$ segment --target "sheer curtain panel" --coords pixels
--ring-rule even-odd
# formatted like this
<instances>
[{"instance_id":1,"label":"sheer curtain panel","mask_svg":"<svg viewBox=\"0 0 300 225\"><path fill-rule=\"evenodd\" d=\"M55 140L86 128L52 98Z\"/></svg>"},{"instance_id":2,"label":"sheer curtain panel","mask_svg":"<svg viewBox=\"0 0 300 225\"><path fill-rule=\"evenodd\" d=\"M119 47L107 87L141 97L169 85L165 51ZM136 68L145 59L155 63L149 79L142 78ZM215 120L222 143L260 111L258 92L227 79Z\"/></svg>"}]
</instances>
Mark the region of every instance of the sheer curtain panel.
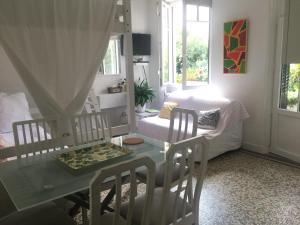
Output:
<instances>
[{"instance_id":1,"label":"sheer curtain panel","mask_svg":"<svg viewBox=\"0 0 300 225\"><path fill-rule=\"evenodd\" d=\"M86 98L95 78L96 73L105 54L108 45L115 14L116 4L116 0L0 0L0 42L5 51L18 72L25 85L33 97L43 116L61 116L80 112Z\"/></svg>"}]
</instances>

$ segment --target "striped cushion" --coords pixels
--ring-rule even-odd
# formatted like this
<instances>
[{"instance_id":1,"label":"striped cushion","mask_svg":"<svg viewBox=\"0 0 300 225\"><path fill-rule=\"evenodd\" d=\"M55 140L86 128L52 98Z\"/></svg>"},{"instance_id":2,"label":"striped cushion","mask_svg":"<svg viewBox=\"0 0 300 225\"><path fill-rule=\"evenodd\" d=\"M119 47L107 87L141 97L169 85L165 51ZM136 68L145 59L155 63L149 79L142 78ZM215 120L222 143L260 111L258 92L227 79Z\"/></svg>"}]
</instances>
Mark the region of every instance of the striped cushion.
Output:
<instances>
[{"instance_id":1,"label":"striped cushion","mask_svg":"<svg viewBox=\"0 0 300 225\"><path fill-rule=\"evenodd\" d=\"M212 109L214 110L204 111L200 111L198 119L198 128L212 130L216 129L217 126L220 118L220 109Z\"/></svg>"}]
</instances>

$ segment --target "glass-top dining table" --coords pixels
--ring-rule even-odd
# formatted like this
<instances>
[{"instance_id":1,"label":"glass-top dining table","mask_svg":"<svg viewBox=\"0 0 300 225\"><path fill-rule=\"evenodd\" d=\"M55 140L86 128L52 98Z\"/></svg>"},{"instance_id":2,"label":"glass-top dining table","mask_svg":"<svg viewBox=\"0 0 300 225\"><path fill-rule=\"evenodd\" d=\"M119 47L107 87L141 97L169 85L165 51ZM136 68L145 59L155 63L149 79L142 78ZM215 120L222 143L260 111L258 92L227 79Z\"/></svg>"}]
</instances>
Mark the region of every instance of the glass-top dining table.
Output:
<instances>
[{"instance_id":1,"label":"glass-top dining table","mask_svg":"<svg viewBox=\"0 0 300 225\"><path fill-rule=\"evenodd\" d=\"M127 135L113 138L112 137L111 142L117 145L125 147L133 151L128 156L98 164L93 170L77 174L72 173L57 162L56 156L61 153L91 146L100 143L97 142L73 147L45 154L41 154L18 160L14 160L0 164L0 180L8 193L17 210L20 211L58 199L84 190L88 189L90 181L94 176L96 171L104 167L125 161L135 157L144 156L150 157L155 163L159 163L165 160L167 151L169 147L168 143L150 138L136 133ZM123 140L129 137L139 137L144 139L144 143L137 145L123 145Z\"/></svg>"}]
</instances>

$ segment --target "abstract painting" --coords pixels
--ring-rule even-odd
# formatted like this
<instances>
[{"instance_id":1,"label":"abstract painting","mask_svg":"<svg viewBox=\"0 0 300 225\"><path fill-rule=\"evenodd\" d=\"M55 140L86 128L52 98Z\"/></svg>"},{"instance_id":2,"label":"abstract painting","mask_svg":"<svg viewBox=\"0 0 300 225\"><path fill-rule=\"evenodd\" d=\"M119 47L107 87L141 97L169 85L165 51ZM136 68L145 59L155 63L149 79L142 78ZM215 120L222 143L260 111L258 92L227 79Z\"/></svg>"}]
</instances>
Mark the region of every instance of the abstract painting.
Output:
<instances>
[{"instance_id":1,"label":"abstract painting","mask_svg":"<svg viewBox=\"0 0 300 225\"><path fill-rule=\"evenodd\" d=\"M247 55L248 27L248 20L239 20L237 21L228 22L224 24L224 74L233 73L239 74L246 73Z\"/></svg>"}]
</instances>

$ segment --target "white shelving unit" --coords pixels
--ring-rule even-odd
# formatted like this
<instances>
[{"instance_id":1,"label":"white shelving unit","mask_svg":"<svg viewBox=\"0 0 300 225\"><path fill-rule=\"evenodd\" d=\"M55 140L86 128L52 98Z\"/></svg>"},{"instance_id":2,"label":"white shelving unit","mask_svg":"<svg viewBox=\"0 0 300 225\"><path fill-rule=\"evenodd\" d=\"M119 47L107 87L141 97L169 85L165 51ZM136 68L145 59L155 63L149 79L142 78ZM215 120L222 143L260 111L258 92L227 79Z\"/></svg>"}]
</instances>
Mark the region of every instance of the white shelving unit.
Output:
<instances>
[{"instance_id":1,"label":"white shelving unit","mask_svg":"<svg viewBox=\"0 0 300 225\"><path fill-rule=\"evenodd\" d=\"M123 92L119 93L103 94L102 94L99 96L100 100L100 108L102 109L106 109L120 107L127 106L127 92Z\"/></svg>"}]
</instances>

